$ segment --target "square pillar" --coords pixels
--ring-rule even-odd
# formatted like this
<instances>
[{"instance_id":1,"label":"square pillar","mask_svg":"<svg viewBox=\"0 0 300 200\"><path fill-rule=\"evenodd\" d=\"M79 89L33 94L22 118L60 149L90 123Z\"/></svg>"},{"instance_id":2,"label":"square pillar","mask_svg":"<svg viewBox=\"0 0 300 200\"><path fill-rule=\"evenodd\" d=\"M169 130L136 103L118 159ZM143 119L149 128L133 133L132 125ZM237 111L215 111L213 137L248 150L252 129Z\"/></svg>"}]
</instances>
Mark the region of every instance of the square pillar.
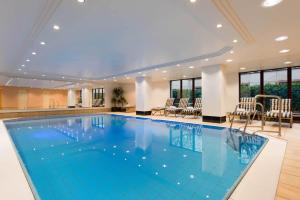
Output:
<instances>
[{"instance_id":1,"label":"square pillar","mask_svg":"<svg viewBox=\"0 0 300 200\"><path fill-rule=\"evenodd\" d=\"M150 78L146 77L137 77L135 82L136 94L136 114L139 115L151 115L151 83Z\"/></svg>"},{"instance_id":2,"label":"square pillar","mask_svg":"<svg viewBox=\"0 0 300 200\"><path fill-rule=\"evenodd\" d=\"M82 91L82 107L87 108L93 107L92 106L92 90L88 88L83 88Z\"/></svg>"},{"instance_id":3,"label":"square pillar","mask_svg":"<svg viewBox=\"0 0 300 200\"><path fill-rule=\"evenodd\" d=\"M67 98L68 108L75 108L76 102L76 91L73 89L69 89L68 91Z\"/></svg>"},{"instance_id":4,"label":"square pillar","mask_svg":"<svg viewBox=\"0 0 300 200\"><path fill-rule=\"evenodd\" d=\"M203 120L204 122L208 122L221 123L226 122L225 95L225 84L224 71L224 67L220 65L216 65L218 66L211 66L203 68L202 73L202 92Z\"/></svg>"}]
</instances>

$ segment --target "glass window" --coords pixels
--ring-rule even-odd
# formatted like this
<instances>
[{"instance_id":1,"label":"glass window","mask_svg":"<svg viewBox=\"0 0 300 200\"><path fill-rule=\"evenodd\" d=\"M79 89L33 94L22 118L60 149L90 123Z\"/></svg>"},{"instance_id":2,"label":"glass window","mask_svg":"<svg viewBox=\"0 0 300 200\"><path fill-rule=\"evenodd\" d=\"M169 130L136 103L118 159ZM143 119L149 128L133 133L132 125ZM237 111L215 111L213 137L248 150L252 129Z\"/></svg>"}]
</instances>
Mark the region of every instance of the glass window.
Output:
<instances>
[{"instance_id":1,"label":"glass window","mask_svg":"<svg viewBox=\"0 0 300 200\"><path fill-rule=\"evenodd\" d=\"M293 112L296 113L300 113L300 68L293 68L292 71L292 89L292 104Z\"/></svg>"},{"instance_id":2,"label":"glass window","mask_svg":"<svg viewBox=\"0 0 300 200\"><path fill-rule=\"evenodd\" d=\"M179 80L177 81L171 81L171 98L179 99L180 97L180 82Z\"/></svg>"},{"instance_id":3,"label":"glass window","mask_svg":"<svg viewBox=\"0 0 300 200\"><path fill-rule=\"evenodd\" d=\"M93 104L95 107L104 106L104 89L102 88L95 88L97 89L93 89L92 92L93 100Z\"/></svg>"},{"instance_id":4,"label":"glass window","mask_svg":"<svg viewBox=\"0 0 300 200\"><path fill-rule=\"evenodd\" d=\"M192 102L193 100L193 79L190 79L186 80L182 80L182 98L189 98L189 102Z\"/></svg>"},{"instance_id":5,"label":"glass window","mask_svg":"<svg viewBox=\"0 0 300 200\"><path fill-rule=\"evenodd\" d=\"M194 93L195 91L194 97L197 98L201 98L202 96L202 80L200 79L195 79L195 89Z\"/></svg>"},{"instance_id":6,"label":"glass window","mask_svg":"<svg viewBox=\"0 0 300 200\"><path fill-rule=\"evenodd\" d=\"M240 74L240 82L241 80L240 87L240 97L254 97L260 93L260 72L250 72L252 73L248 73Z\"/></svg>"},{"instance_id":7,"label":"glass window","mask_svg":"<svg viewBox=\"0 0 300 200\"><path fill-rule=\"evenodd\" d=\"M279 70L265 71L264 74L264 94L271 95L276 95L281 97L282 98L288 98L288 92L287 73L287 69L282 69L284 70ZM268 111L270 108L270 99L266 99L265 103L265 107Z\"/></svg>"},{"instance_id":8,"label":"glass window","mask_svg":"<svg viewBox=\"0 0 300 200\"><path fill-rule=\"evenodd\" d=\"M287 74L287 69L282 69L284 70L265 71L264 74L264 93L268 95L276 95L281 97L282 98L288 98L288 93Z\"/></svg>"}]
</instances>

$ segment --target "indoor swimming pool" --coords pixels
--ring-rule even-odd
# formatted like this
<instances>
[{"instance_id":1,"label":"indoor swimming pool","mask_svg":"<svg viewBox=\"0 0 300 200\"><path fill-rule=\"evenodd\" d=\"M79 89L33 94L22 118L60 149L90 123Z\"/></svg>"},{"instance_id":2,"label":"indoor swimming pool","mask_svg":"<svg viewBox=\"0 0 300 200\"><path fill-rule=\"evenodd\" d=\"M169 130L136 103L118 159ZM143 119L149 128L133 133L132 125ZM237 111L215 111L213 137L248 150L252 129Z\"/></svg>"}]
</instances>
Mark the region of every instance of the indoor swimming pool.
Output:
<instances>
[{"instance_id":1,"label":"indoor swimming pool","mask_svg":"<svg viewBox=\"0 0 300 200\"><path fill-rule=\"evenodd\" d=\"M183 123L143 118L103 114L105 115L90 115L42 118L38 119L25 119L5 121L6 126L18 153L25 173L33 191L38 199L47 200L55 200L59 199L70 200L97 200L102 199L109 200L188 200L211 199L216 200L227 199L247 170L253 162L268 140L258 135L244 135L237 131L231 131L227 128L212 126Z\"/></svg>"}]
</instances>

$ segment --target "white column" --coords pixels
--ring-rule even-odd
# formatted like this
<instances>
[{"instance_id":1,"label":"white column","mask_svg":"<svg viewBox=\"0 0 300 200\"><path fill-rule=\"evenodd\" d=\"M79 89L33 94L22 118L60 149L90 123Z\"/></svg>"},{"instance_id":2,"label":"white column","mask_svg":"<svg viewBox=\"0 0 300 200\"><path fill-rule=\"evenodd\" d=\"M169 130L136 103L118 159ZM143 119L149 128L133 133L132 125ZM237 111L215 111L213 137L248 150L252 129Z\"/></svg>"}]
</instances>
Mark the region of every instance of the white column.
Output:
<instances>
[{"instance_id":1,"label":"white column","mask_svg":"<svg viewBox=\"0 0 300 200\"><path fill-rule=\"evenodd\" d=\"M137 77L135 82L136 94L136 113L139 114L145 115L147 114L151 114L151 82L149 78L147 77Z\"/></svg>"},{"instance_id":2,"label":"white column","mask_svg":"<svg viewBox=\"0 0 300 200\"><path fill-rule=\"evenodd\" d=\"M88 88L83 88L82 91L82 107L87 108L92 107L92 90Z\"/></svg>"},{"instance_id":3,"label":"white column","mask_svg":"<svg viewBox=\"0 0 300 200\"><path fill-rule=\"evenodd\" d=\"M69 104L67 104L69 108L71 108L75 107L76 103L76 91L74 89L70 89L68 90L67 103Z\"/></svg>"},{"instance_id":4,"label":"white column","mask_svg":"<svg viewBox=\"0 0 300 200\"><path fill-rule=\"evenodd\" d=\"M225 119L226 121L225 100L225 86L224 71L223 66L219 65L215 66L211 66L203 68L202 73L202 100L203 106L203 121L214 122L224 122Z\"/></svg>"}]
</instances>

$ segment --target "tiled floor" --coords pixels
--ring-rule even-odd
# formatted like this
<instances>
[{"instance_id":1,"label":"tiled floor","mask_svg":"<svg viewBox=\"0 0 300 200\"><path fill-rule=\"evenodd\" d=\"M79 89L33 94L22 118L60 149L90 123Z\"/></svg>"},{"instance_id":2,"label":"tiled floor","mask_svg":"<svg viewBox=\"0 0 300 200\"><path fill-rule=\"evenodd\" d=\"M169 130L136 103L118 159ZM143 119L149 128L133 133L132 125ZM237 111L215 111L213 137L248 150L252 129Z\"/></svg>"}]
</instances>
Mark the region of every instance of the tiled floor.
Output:
<instances>
[{"instance_id":1,"label":"tiled floor","mask_svg":"<svg viewBox=\"0 0 300 200\"><path fill-rule=\"evenodd\" d=\"M280 137L277 136L277 133L269 133L265 132L264 134L285 140L288 142L285 154L284 161L282 166L280 178L277 189L276 200L300 200L300 124L295 123L292 129L288 128L288 125L284 125L282 129L282 136ZM200 123L204 124L199 119L185 118L178 117L178 118L173 117L155 116L150 116L151 118L160 119L167 119L186 122ZM266 125L265 130L277 130L277 125L274 123L267 122L267 127ZM244 125L236 121L235 127L240 127L238 126ZM222 124L222 126L229 126L229 122ZM249 130L257 130L257 128L249 127ZM127 115L135 115L135 113L127 113ZM254 123L254 124L258 125L258 122ZM207 124L212 124L210 123L204 123Z\"/></svg>"}]
</instances>

